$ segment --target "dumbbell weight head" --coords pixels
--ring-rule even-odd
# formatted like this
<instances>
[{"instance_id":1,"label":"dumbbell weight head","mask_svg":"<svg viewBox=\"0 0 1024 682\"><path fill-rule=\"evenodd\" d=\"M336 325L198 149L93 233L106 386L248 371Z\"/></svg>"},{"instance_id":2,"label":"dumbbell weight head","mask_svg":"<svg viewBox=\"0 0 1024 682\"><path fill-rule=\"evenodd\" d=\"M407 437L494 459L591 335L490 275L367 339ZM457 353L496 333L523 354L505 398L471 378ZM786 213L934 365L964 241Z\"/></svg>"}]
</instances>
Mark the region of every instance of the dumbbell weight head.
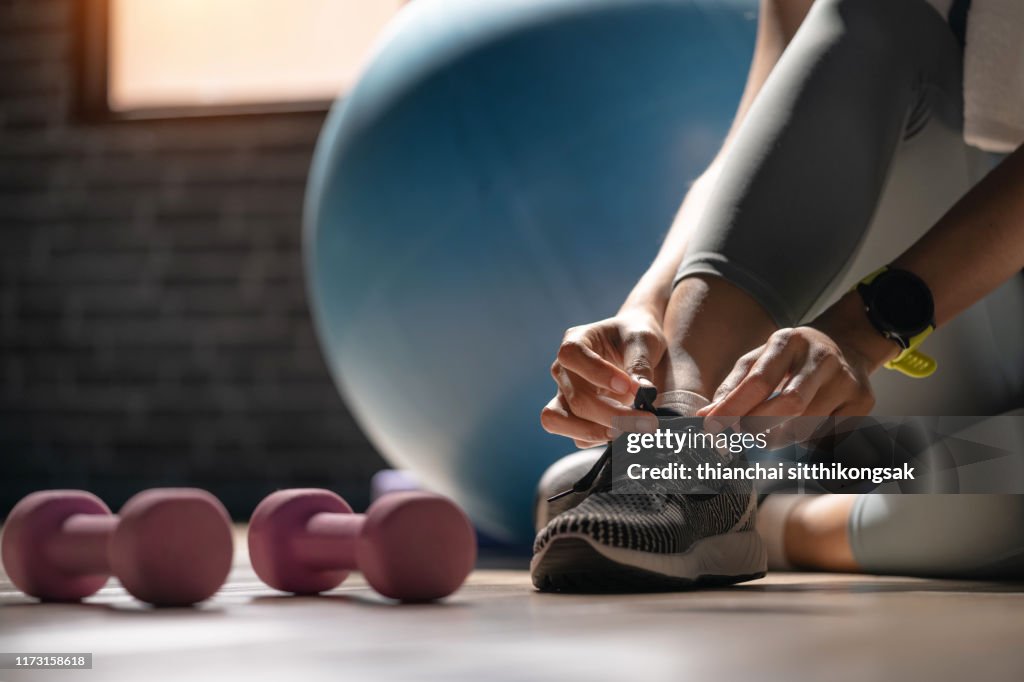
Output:
<instances>
[{"instance_id":1,"label":"dumbbell weight head","mask_svg":"<svg viewBox=\"0 0 1024 682\"><path fill-rule=\"evenodd\" d=\"M357 553L360 569L374 589L385 596L406 601L427 601L444 597L458 589L473 568L476 558L476 533L464 512L447 498L420 492L396 492L381 498L369 508L363 530L359 537Z\"/></svg>"},{"instance_id":2,"label":"dumbbell weight head","mask_svg":"<svg viewBox=\"0 0 1024 682\"><path fill-rule=\"evenodd\" d=\"M127 590L137 598L156 605L181 606L193 604L208 599L223 585L231 569L233 550L233 540L229 516L221 503L208 491L192 488L144 490L127 501L119 513L121 520L111 539L109 556L112 570Z\"/></svg>"},{"instance_id":3,"label":"dumbbell weight head","mask_svg":"<svg viewBox=\"0 0 1024 682\"><path fill-rule=\"evenodd\" d=\"M206 491L195 489L162 489L145 491L131 498L123 507L118 519L110 518L110 534L76 538L66 525L92 516L111 517L110 510L95 495L82 491L44 491L31 494L15 505L5 524L2 545L3 563L14 585L26 593L47 600L65 601L81 599L102 588L110 574L117 576L126 590L139 599L156 605L181 606L195 603L212 596L223 583L230 570L233 550L229 517L220 502Z\"/></svg>"},{"instance_id":4,"label":"dumbbell weight head","mask_svg":"<svg viewBox=\"0 0 1024 682\"><path fill-rule=\"evenodd\" d=\"M297 594L315 594L332 589L343 582L351 572L347 568L314 566L296 556L296 538L304 531L309 520L317 513L351 514L354 510L340 497L327 489L283 489L273 493L260 502L249 521L248 544L250 561L258 577L266 584L276 589Z\"/></svg>"},{"instance_id":5,"label":"dumbbell weight head","mask_svg":"<svg viewBox=\"0 0 1024 682\"><path fill-rule=\"evenodd\" d=\"M71 574L61 569L50 557L51 539L61 533L64 522L72 515L83 514L111 516L111 510L99 498L88 492L76 490L50 490L32 493L18 502L8 515L3 528L2 544L0 548L6 573L13 584L24 593L51 601L75 601L95 593L107 582L108 574Z\"/></svg>"}]
</instances>

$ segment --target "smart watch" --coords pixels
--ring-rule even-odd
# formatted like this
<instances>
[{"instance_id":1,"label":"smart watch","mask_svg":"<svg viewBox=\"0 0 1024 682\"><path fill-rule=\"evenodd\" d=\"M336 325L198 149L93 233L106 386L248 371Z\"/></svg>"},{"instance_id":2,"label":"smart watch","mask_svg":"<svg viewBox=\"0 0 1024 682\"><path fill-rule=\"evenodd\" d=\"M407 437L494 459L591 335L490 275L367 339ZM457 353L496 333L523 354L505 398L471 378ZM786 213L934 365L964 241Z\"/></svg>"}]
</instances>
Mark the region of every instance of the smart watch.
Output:
<instances>
[{"instance_id":1,"label":"smart watch","mask_svg":"<svg viewBox=\"0 0 1024 682\"><path fill-rule=\"evenodd\" d=\"M865 278L856 288L864 304L866 313L872 325L884 336L892 340L900 346L901 351L897 357L884 364L886 368L898 371L915 378L923 378L932 374L938 366L935 360L916 349L935 329L933 297L928 286L920 277L908 271L895 268L884 267Z\"/></svg>"}]
</instances>

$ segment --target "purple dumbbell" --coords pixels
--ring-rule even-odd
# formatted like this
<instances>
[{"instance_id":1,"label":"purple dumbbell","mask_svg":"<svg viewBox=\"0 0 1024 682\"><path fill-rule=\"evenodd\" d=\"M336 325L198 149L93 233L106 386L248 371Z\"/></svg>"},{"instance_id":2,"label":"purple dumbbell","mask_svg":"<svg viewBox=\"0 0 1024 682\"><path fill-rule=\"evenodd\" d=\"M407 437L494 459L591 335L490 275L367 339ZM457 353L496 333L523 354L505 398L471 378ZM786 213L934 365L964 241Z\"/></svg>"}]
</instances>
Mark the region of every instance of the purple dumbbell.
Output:
<instances>
[{"instance_id":1,"label":"purple dumbbell","mask_svg":"<svg viewBox=\"0 0 1024 682\"><path fill-rule=\"evenodd\" d=\"M257 575L271 587L296 594L313 594L332 589L343 582L351 570L360 570L374 589L388 597L405 601L424 601L442 598L457 590L472 569L476 558L475 533L468 519L459 507L445 497L421 492L392 493L373 503L365 515L355 514L344 500L330 491L318 489L294 489L275 492L259 503L251 518L248 537L250 559Z\"/></svg>"},{"instance_id":2,"label":"purple dumbbell","mask_svg":"<svg viewBox=\"0 0 1024 682\"><path fill-rule=\"evenodd\" d=\"M25 593L44 600L77 601L98 591L113 574L134 597L155 605L182 607L210 598L224 582L231 567L233 550L230 520L220 501L202 489L168 489L147 490L129 499L116 517L98 497L85 491L61 490L35 492L22 499L12 510L3 529L2 554L4 566L13 584Z\"/></svg>"}]
</instances>

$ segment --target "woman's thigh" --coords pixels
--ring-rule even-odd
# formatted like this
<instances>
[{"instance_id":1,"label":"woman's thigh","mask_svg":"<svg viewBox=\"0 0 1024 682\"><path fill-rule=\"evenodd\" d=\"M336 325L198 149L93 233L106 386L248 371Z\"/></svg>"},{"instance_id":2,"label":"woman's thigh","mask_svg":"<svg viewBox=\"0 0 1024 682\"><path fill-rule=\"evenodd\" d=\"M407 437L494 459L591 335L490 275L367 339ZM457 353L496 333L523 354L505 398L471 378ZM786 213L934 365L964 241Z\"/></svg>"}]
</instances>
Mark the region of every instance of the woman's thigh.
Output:
<instances>
[{"instance_id":1,"label":"woman's thigh","mask_svg":"<svg viewBox=\"0 0 1024 682\"><path fill-rule=\"evenodd\" d=\"M821 0L815 4L752 105L723 159L719 174L681 264L677 279L700 274L721 276L751 295L781 327L796 324L833 288L871 232L883 228L873 217L879 212L881 197L896 169L893 164L915 147L922 127L931 127L941 155L949 149L963 150L962 143L951 147L940 131L958 131L962 124L961 50L945 20L922 0ZM968 178L959 177L964 158L949 172L933 169L954 179L954 193L940 196L943 209L971 185ZM907 198L903 212L920 219L936 205ZM933 180L927 167L910 188L914 195Z\"/></svg>"}]
</instances>

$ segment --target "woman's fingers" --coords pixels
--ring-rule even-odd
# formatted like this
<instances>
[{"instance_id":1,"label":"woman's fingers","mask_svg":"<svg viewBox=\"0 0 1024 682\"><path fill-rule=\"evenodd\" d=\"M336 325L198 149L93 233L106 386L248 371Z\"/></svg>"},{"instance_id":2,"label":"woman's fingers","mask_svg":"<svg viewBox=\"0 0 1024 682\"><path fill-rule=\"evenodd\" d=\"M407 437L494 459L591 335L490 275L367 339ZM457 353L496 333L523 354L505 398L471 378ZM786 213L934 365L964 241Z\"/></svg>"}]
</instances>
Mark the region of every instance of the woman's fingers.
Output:
<instances>
[{"instance_id":1,"label":"woman's fingers","mask_svg":"<svg viewBox=\"0 0 1024 682\"><path fill-rule=\"evenodd\" d=\"M606 442L617 436L620 431L652 431L657 428L657 418L650 413L628 407L611 398L594 394L592 385L563 369L558 375L559 393L544 409L541 416L542 424L547 431L592 444Z\"/></svg>"},{"instance_id":2,"label":"woman's fingers","mask_svg":"<svg viewBox=\"0 0 1024 682\"><path fill-rule=\"evenodd\" d=\"M709 416L743 417L749 414L750 410L766 401L775 391L783 379L803 363L808 344L800 336L788 333L793 330L784 330L775 333L766 345L761 348L758 356L734 386L727 386L724 395L697 414Z\"/></svg>"},{"instance_id":3,"label":"woman's fingers","mask_svg":"<svg viewBox=\"0 0 1024 682\"><path fill-rule=\"evenodd\" d=\"M832 415L843 405L855 397L857 387L856 382L851 379L840 370L835 373L826 384L820 388L805 410L806 414L818 416L827 416Z\"/></svg>"},{"instance_id":4,"label":"woman's fingers","mask_svg":"<svg viewBox=\"0 0 1024 682\"><path fill-rule=\"evenodd\" d=\"M713 434L735 426L739 421L738 417L711 416L711 411L717 408L721 400L732 393L747 375L764 350L764 345L740 357L735 364L733 369L714 394L712 402L699 410L695 413L697 417L708 417L704 424L704 428Z\"/></svg>"},{"instance_id":5,"label":"woman's fingers","mask_svg":"<svg viewBox=\"0 0 1024 682\"><path fill-rule=\"evenodd\" d=\"M794 417L806 414L815 414L808 409L818 399L822 388L831 382L839 372L839 362L832 355L808 354L800 368L792 374L780 391L772 394L769 398L750 409L746 416L755 417ZM842 401L833 404L825 414L830 414Z\"/></svg>"},{"instance_id":6,"label":"woman's fingers","mask_svg":"<svg viewBox=\"0 0 1024 682\"><path fill-rule=\"evenodd\" d=\"M654 369L660 362L665 352L666 346L664 339L660 334L648 329L641 329L628 332L623 336L623 366L631 377L640 377L654 384Z\"/></svg>"},{"instance_id":7,"label":"woman's fingers","mask_svg":"<svg viewBox=\"0 0 1024 682\"><path fill-rule=\"evenodd\" d=\"M765 346L761 346L749 352L738 359L730 373L717 389L710 404L700 409L697 413L699 417L705 414L722 399L727 395L731 393L749 372L752 367L764 351Z\"/></svg>"},{"instance_id":8,"label":"woman's fingers","mask_svg":"<svg viewBox=\"0 0 1024 682\"><path fill-rule=\"evenodd\" d=\"M611 397L599 394L591 383L564 369L557 372L556 381L561 395L569 411L574 415L585 420L598 423L610 428L616 426L617 420L627 420L630 426L637 422L640 429L645 429L644 424L648 422L656 428L657 422L656 417L647 412L634 409Z\"/></svg>"},{"instance_id":9,"label":"woman's fingers","mask_svg":"<svg viewBox=\"0 0 1024 682\"><path fill-rule=\"evenodd\" d=\"M582 378L597 388L618 396L629 396L636 393L639 383L624 370L600 356L592 347L586 332L570 328L559 348L555 363L552 367L552 375L557 379L556 373L559 367Z\"/></svg>"},{"instance_id":10,"label":"woman's fingers","mask_svg":"<svg viewBox=\"0 0 1024 682\"><path fill-rule=\"evenodd\" d=\"M779 393L751 411L751 416L773 418L779 421L766 426L769 430L766 440L768 450L776 449L792 443L804 442L811 438L824 421L846 399L839 377L839 362L832 356L827 355L820 359L814 359L811 353L803 367L790 379Z\"/></svg>"},{"instance_id":11,"label":"woman's fingers","mask_svg":"<svg viewBox=\"0 0 1024 682\"><path fill-rule=\"evenodd\" d=\"M569 437L580 447L585 447L580 443L588 443L594 445L609 441L613 437L609 428L600 424L582 419L571 413L562 395L558 393L543 409L541 413L541 424L546 431L553 434Z\"/></svg>"},{"instance_id":12,"label":"woman's fingers","mask_svg":"<svg viewBox=\"0 0 1024 682\"><path fill-rule=\"evenodd\" d=\"M818 330L805 327L794 330L783 330L773 335L767 344L742 357L716 394L716 401L697 413L710 418L707 428L719 430L734 426L742 420L742 428L757 430L769 429L776 432L773 442L804 434L779 427L798 416L863 415L869 413L874 403L866 374L848 361L842 349L829 337Z\"/></svg>"},{"instance_id":13,"label":"woman's fingers","mask_svg":"<svg viewBox=\"0 0 1024 682\"><path fill-rule=\"evenodd\" d=\"M551 368L551 374L558 386L558 395L541 411L542 424L547 431L572 438L579 447L587 447L606 442L617 436L620 431L649 431L657 428L657 419L649 413L626 407L633 403L642 379L653 380L652 373L664 354L666 345L659 317L646 310L636 309L590 324L572 328L566 332Z\"/></svg>"}]
</instances>

